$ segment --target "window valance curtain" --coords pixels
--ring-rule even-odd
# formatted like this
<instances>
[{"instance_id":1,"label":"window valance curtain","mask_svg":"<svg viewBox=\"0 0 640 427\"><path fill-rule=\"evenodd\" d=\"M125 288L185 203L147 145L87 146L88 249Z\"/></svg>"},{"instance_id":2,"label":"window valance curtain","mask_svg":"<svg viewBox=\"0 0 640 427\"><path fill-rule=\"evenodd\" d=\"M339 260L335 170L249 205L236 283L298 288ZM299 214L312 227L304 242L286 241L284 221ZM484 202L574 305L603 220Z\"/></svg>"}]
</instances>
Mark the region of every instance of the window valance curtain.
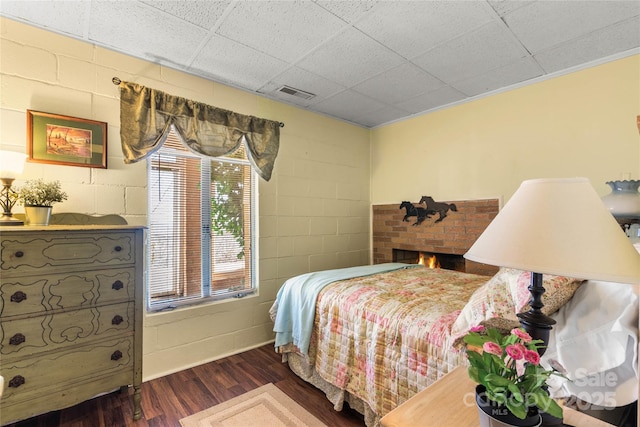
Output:
<instances>
[{"instance_id":1,"label":"window valance curtain","mask_svg":"<svg viewBox=\"0 0 640 427\"><path fill-rule=\"evenodd\" d=\"M137 84L123 81L119 82L120 94L121 144L126 163L133 163L143 159L159 149L166 139L172 125L190 149L205 156L216 157L229 154L238 148L244 137L249 159L260 176L267 181L270 179L279 147L280 122L240 114L169 94Z\"/></svg>"}]
</instances>

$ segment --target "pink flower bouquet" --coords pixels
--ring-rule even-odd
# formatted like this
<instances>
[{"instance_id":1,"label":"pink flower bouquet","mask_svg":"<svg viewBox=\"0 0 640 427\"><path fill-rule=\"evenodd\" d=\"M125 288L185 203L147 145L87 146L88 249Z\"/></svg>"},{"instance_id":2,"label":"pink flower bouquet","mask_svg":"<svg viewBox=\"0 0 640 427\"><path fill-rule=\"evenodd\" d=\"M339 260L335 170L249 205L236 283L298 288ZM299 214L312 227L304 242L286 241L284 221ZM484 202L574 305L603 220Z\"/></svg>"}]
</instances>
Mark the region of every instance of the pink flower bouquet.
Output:
<instances>
[{"instance_id":1,"label":"pink flower bouquet","mask_svg":"<svg viewBox=\"0 0 640 427\"><path fill-rule=\"evenodd\" d=\"M557 418L562 418L562 409L549 395L545 389L546 381L555 371L547 371L540 364L540 358L537 349L542 346L542 340L533 340L531 336L521 328L514 328L509 335L504 336L496 329L479 326L471 329L463 339L467 346L467 356L470 364L468 372L471 379L486 388L486 395L487 399L507 408L517 418L524 419L531 408L537 408L544 411Z\"/></svg>"}]
</instances>

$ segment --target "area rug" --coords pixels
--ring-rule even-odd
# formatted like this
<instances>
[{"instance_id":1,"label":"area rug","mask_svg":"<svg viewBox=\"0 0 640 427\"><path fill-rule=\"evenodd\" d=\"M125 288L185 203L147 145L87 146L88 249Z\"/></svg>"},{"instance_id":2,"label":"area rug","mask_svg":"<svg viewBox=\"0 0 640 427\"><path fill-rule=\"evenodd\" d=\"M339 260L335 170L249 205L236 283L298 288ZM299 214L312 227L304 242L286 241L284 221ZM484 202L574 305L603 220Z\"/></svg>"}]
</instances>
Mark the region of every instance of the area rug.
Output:
<instances>
[{"instance_id":1,"label":"area rug","mask_svg":"<svg viewBox=\"0 0 640 427\"><path fill-rule=\"evenodd\" d=\"M300 426L317 427L327 427L273 384L268 384L180 420L182 427L207 427L211 426L222 427L248 427L253 426L276 427L296 427Z\"/></svg>"}]
</instances>

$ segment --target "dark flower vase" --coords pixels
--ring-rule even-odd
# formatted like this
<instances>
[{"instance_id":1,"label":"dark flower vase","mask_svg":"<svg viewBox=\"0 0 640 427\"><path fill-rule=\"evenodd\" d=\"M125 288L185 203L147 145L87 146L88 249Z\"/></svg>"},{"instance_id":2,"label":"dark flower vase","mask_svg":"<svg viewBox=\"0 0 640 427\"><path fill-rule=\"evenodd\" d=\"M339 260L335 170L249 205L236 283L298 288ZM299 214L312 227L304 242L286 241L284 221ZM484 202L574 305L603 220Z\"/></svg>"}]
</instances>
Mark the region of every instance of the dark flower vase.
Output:
<instances>
[{"instance_id":1,"label":"dark flower vase","mask_svg":"<svg viewBox=\"0 0 640 427\"><path fill-rule=\"evenodd\" d=\"M476 400L480 421L480 427L537 427L541 425L542 421L541 417L537 411L530 411L530 415L523 420L515 416L504 406L499 405L494 402L488 400L485 393L487 389L481 384L476 387Z\"/></svg>"}]
</instances>

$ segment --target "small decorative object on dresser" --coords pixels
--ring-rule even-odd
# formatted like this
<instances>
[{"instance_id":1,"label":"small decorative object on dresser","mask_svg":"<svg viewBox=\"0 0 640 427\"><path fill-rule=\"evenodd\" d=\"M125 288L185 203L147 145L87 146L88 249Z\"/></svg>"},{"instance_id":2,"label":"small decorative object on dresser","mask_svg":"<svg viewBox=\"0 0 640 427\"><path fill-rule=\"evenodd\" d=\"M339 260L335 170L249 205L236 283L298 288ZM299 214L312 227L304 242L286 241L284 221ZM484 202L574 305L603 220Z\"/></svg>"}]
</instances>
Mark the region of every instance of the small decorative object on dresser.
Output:
<instances>
[{"instance_id":1,"label":"small decorative object on dresser","mask_svg":"<svg viewBox=\"0 0 640 427\"><path fill-rule=\"evenodd\" d=\"M12 187L13 182L17 176L22 173L26 158L25 154L17 152L4 150L0 150L0 183L3 187L0 191L0 207L2 210L0 217L0 226L12 226L23 225L24 222L14 217L12 213L12 209L18 198L17 192Z\"/></svg>"},{"instance_id":2,"label":"small decorative object on dresser","mask_svg":"<svg viewBox=\"0 0 640 427\"><path fill-rule=\"evenodd\" d=\"M123 225L52 225L46 228L5 227L0 237L0 335L0 374L6 379L4 394L0 402L1 424L8 424L43 413L75 405L99 394L133 386L134 419L141 418L140 390L142 380L143 228Z\"/></svg>"},{"instance_id":3,"label":"small decorative object on dresser","mask_svg":"<svg viewBox=\"0 0 640 427\"><path fill-rule=\"evenodd\" d=\"M48 225L50 218L53 204L66 200L68 196L61 188L60 181L46 182L40 178L35 180L29 180L21 187L17 190L19 202L24 205L27 225Z\"/></svg>"}]
</instances>

